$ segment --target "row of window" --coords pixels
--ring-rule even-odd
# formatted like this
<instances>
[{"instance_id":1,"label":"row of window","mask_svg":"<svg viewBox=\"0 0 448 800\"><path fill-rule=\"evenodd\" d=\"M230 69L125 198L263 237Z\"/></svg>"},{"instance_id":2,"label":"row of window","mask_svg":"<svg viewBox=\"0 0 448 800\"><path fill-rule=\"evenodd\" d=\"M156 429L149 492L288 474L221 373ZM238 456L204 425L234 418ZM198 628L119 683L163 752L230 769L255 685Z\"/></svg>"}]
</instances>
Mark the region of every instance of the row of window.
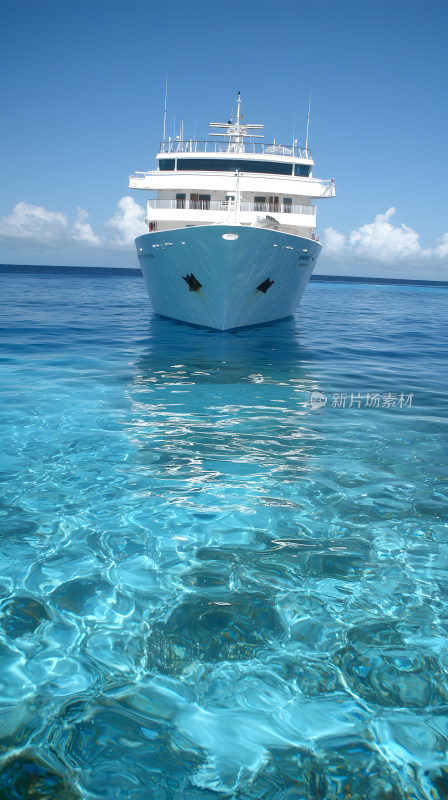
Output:
<instances>
[{"instance_id":1,"label":"row of window","mask_svg":"<svg viewBox=\"0 0 448 800\"><path fill-rule=\"evenodd\" d=\"M299 177L309 177L311 169L309 165L279 162L261 161L253 161L241 159L225 159L177 158L177 171L208 171L231 172L241 171L247 173L257 173L287 175L293 175ZM164 171L172 171L176 170L176 159L159 159L159 170Z\"/></svg>"}]
</instances>

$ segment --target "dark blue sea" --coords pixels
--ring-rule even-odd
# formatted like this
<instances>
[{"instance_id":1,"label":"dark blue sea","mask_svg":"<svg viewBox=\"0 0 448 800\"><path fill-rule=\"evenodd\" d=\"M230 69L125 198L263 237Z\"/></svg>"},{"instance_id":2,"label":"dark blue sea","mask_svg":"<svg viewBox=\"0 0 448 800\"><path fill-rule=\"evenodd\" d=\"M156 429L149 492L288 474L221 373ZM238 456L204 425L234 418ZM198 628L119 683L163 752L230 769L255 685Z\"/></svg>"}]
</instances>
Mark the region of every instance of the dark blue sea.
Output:
<instances>
[{"instance_id":1,"label":"dark blue sea","mask_svg":"<svg viewBox=\"0 0 448 800\"><path fill-rule=\"evenodd\" d=\"M183 325L152 315L141 275L137 272L11 269L0 272L1 349L0 556L0 797L4 800L217 800L441 800L448 797L448 518L447 287L311 282L294 319L226 334Z\"/></svg>"}]
</instances>

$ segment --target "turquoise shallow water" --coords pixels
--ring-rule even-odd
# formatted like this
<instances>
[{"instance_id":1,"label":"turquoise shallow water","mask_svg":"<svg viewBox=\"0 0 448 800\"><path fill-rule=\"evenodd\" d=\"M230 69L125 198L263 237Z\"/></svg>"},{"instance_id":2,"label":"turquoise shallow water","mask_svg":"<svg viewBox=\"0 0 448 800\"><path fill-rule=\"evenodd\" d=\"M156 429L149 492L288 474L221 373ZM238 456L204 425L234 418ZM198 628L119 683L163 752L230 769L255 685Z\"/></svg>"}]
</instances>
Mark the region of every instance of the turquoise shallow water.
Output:
<instances>
[{"instance_id":1,"label":"turquoise shallow water","mask_svg":"<svg viewBox=\"0 0 448 800\"><path fill-rule=\"evenodd\" d=\"M0 570L0 797L7 798L165 800L227 797L245 800L337 799L435 800L448 797L448 540L447 325L447 289L322 283L309 285L296 319L233 334L205 331L151 316L141 276L56 274L0 273L2 359L0 524L1 528ZM325 406L310 405L313 390L324 394Z\"/></svg>"}]
</instances>

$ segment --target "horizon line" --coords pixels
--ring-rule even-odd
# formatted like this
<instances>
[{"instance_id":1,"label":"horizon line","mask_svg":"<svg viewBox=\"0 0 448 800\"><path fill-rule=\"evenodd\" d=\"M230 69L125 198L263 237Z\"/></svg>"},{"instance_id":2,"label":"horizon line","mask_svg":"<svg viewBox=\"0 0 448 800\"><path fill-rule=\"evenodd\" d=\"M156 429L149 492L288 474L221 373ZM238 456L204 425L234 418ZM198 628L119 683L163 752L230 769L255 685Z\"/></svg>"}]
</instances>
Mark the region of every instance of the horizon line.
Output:
<instances>
[{"instance_id":1,"label":"horizon line","mask_svg":"<svg viewBox=\"0 0 448 800\"><path fill-rule=\"evenodd\" d=\"M129 267L79 266L49 265L5 264L0 264L0 272L5 273L10 272L53 273L65 271L81 275L88 273L105 273L119 275L142 275L140 268ZM401 285L407 285L443 287L448 286L448 281L405 278L391 278L372 276L335 275L312 274L308 281L325 282L340 282Z\"/></svg>"}]
</instances>

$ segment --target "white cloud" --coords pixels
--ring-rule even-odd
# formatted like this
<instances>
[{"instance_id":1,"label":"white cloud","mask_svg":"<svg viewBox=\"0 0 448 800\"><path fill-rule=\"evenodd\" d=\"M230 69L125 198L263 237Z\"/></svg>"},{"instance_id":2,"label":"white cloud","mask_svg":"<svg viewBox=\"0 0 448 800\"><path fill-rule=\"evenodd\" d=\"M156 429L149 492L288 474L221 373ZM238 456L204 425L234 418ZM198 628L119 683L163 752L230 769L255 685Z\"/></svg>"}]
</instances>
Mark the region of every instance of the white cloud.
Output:
<instances>
[{"instance_id":1,"label":"white cloud","mask_svg":"<svg viewBox=\"0 0 448 800\"><path fill-rule=\"evenodd\" d=\"M345 246L346 236L340 233L336 229L329 227L324 230L323 241L323 245L325 246L325 250L328 255L338 255L343 252Z\"/></svg>"},{"instance_id":2,"label":"white cloud","mask_svg":"<svg viewBox=\"0 0 448 800\"><path fill-rule=\"evenodd\" d=\"M434 248L434 254L439 258L444 258L448 256L448 233L446 233L438 240L439 244Z\"/></svg>"},{"instance_id":3,"label":"white cloud","mask_svg":"<svg viewBox=\"0 0 448 800\"><path fill-rule=\"evenodd\" d=\"M129 196L123 196L118 203L118 210L111 219L104 223L104 227L111 237L108 242L108 247L128 247L132 246L136 237L143 234L147 231L144 220L145 218L145 210Z\"/></svg>"},{"instance_id":4,"label":"white cloud","mask_svg":"<svg viewBox=\"0 0 448 800\"><path fill-rule=\"evenodd\" d=\"M350 247L355 255L362 258L388 263L415 258L427 258L432 251L422 249L419 240L419 236L414 230L402 223L399 227L394 227L389 220L396 212L395 208L391 207L383 214L378 214L373 222L362 226L357 230L350 233Z\"/></svg>"},{"instance_id":5,"label":"white cloud","mask_svg":"<svg viewBox=\"0 0 448 800\"><path fill-rule=\"evenodd\" d=\"M77 219L73 225L71 233L73 239L81 244L96 246L103 244L103 241L101 237L94 233L89 223L85 222L88 216L88 212L78 207L78 214Z\"/></svg>"},{"instance_id":6,"label":"white cloud","mask_svg":"<svg viewBox=\"0 0 448 800\"><path fill-rule=\"evenodd\" d=\"M0 219L0 242L16 245L39 245L40 247L53 249L57 246L68 248L119 250L126 248L133 249L134 238L146 231L144 220L145 210L130 197L122 197L118 203L117 210L113 217L103 224L106 234L97 233L87 221L89 212L78 207L77 219L71 224L66 215L61 212L48 210L44 207L21 201L14 207L10 215Z\"/></svg>"},{"instance_id":7,"label":"white cloud","mask_svg":"<svg viewBox=\"0 0 448 800\"><path fill-rule=\"evenodd\" d=\"M347 237L333 228L325 228L322 239L325 249L325 255L332 261L342 262L349 265L364 262L402 266L427 266L430 258L444 259L448 260L448 234L444 234L435 248L423 248L419 240L419 234L404 223L394 226L391 220L397 210L391 206L385 213L381 213L376 216L373 222L362 225L356 230L352 230Z\"/></svg>"},{"instance_id":8,"label":"white cloud","mask_svg":"<svg viewBox=\"0 0 448 800\"><path fill-rule=\"evenodd\" d=\"M97 247L103 243L102 239L95 233L87 222L88 212L79 207L76 221L71 225L63 212L48 211L45 207L30 204L23 201L17 204L10 215L0 220L0 240L7 241L23 241L51 247L58 245L78 244L83 246L87 245Z\"/></svg>"},{"instance_id":9,"label":"white cloud","mask_svg":"<svg viewBox=\"0 0 448 800\"><path fill-rule=\"evenodd\" d=\"M22 239L33 240L39 243L53 244L61 242L66 239L69 229L69 222L64 213L48 211L44 207L32 205L22 201L17 204L10 215L0 220L0 239Z\"/></svg>"}]
</instances>

